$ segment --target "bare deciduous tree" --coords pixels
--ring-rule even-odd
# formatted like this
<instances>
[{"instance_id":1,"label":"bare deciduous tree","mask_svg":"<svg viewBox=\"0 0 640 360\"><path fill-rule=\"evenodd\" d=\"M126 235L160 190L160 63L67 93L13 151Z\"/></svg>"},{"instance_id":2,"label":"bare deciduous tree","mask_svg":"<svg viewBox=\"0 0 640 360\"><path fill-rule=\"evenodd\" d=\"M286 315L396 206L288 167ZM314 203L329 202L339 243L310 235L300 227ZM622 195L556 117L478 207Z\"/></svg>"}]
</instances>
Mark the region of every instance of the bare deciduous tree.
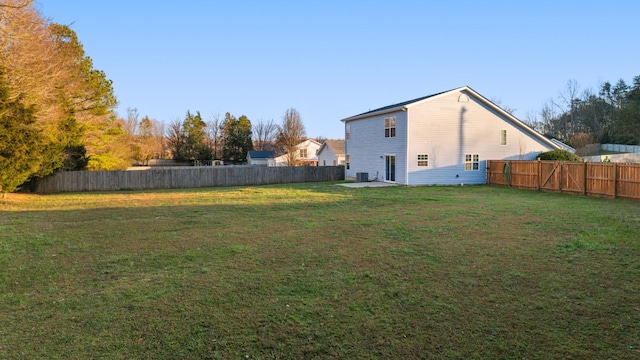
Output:
<instances>
[{"instance_id":1,"label":"bare deciduous tree","mask_svg":"<svg viewBox=\"0 0 640 360\"><path fill-rule=\"evenodd\" d=\"M175 118L169 125L167 129L166 139L167 143L167 148L174 158L178 154L182 146L183 132L183 122L180 118Z\"/></svg>"},{"instance_id":2,"label":"bare deciduous tree","mask_svg":"<svg viewBox=\"0 0 640 360\"><path fill-rule=\"evenodd\" d=\"M275 149L275 141L278 129L278 125L272 120L264 121L266 120L258 120L253 126L254 148L259 151L271 151Z\"/></svg>"},{"instance_id":3,"label":"bare deciduous tree","mask_svg":"<svg viewBox=\"0 0 640 360\"><path fill-rule=\"evenodd\" d=\"M128 135L133 136L138 135L139 125L140 127L139 116L140 116L137 108L132 108L128 107L126 111L127 111L127 117L124 121L123 125L123 129Z\"/></svg>"},{"instance_id":4,"label":"bare deciduous tree","mask_svg":"<svg viewBox=\"0 0 640 360\"><path fill-rule=\"evenodd\" d=\"M492 98L491 101L492 102L497 105L511 115L515 116L515 113L517 109L511 107L507 105L503 105L502 103L503 103L501 99L496 98Z\"/></svg>"},{"instance_id":5,"label":"bare deciduous tree","mask_svg":"<svg viewBox=\"0 0 640 360\"><path fill-rule=\"evenodd\" d=\"M211 116L211 120L207 122L207 126L206 130L207 132L208 144L211 150L213 160L216 160L220 159L222 155L223 141L221 134L222 119L220 114L215 114Z\"/></svg>"},{"instance_id":6,"label":"bare deciduous tree","mask_svg":"<svg viewBox=\"0 0 640 360\"><path fill-rule=\"evenodd\" d=\"M297 149L297 145L303 141L305 137L305 128L302 122L301 116L297 110L293 108L287 109L283 117L282 124L279 126L277 138L277 143L287 154L287 162L288 166L295 166L300 164Z\"/></svg>"}]
</instances>

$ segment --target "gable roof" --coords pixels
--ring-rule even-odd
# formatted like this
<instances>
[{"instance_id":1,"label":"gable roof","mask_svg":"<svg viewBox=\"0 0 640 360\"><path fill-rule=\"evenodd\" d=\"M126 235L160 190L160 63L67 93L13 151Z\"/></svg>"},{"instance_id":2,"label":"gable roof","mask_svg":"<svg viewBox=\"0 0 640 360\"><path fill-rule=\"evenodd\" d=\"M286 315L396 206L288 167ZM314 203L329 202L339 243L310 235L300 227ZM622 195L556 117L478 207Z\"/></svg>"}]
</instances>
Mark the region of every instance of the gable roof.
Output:
<instances>
[{"instance_id":1,"label":"gable roof","mask_svg":"<svg viewBox=\"0 0 640 360\"><path fill-rule=\"evenodd\" d=\"M354 120L357 118L367 117L374 114L379 114L401 110L406 107L406 106L423 100L443 94L457 89L446 91L434 94L429 95L414 99L382 107L359 114L342 120L343 121Z\"/></svg>"},{"instance_id":2,"label":"gable roof","mask_svg":"<svg viewBox=\"0 0 640 360\"><path fill-rule=\"evenodd\" d=\"M390 105L379 108L340 120L345 123L352 121L399 111L405 111L416 104L426 101L429 101L442 95L454 92L466 92L470 94L514 123L518 127L555 149L561 148L561 147L521 121L514 116L480 94L468 86L464 86L442 92L395 104Z\"/></svg>"},{"instance_id":3,"label":"gable roof","mask_svg":"<svg viewBox=\"0 0 640 360\"><path fill-rule=\"evenodd\" d=\"M325 147L329 147L335 155L344 155L345 153L345 144L344 140L325 140L324 142L318 150L318 155Z\"/></svg>"},{"instance_id":4,"label":"gable roof","mask_svg":"<svg viewBox=\"0 0 640 360\"><path fill-rule=\"evenodd\" d=\"M297 145L295 146L299 147L306 143L313 143L319 146L321 145L321 143L314 139L310 138L306 138Z\"/></svg>"},{"instance_id":5,"label":"gable roof","mask_svg":"<svg viewBox=\"0 0 640 360\"><path fill-rule=\"evenodd\" d=\"M248 151L248 156L253 159L265 159L274 158L275 156L274 152L272 151Z\"/></svg>"}]
</instances>

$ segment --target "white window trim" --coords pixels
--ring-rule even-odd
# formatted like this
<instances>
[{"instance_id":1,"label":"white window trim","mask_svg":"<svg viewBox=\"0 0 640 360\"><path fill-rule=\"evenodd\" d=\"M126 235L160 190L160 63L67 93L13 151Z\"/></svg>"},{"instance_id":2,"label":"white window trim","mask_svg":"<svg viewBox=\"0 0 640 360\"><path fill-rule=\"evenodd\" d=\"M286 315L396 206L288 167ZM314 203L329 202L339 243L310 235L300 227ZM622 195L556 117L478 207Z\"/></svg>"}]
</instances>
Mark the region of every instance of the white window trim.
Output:
<instances>
[{"instance_id":1,"label":"white window trim","mask_svg":"<svg viewBox=\"0 0 640 360\"><path fill-rule=\"evenodd\" d=\"M508 142L507 131L506 129L503 129L499 131L499 142L500 146L507 146Z\"/></svg>"},{"instance_id":2,"label":"white window trim","mask_svg":"<svg viewBox=\"0 0 640 360\"><path fill-rule=\"evenodd\" d=\"M479 154L465 154L465 171L479 171L480 169L480 163ZM466 159L470 157L470 161Z\"/></svg>"},{"instance_id":3,"label":"white window trim","mask_svg":"<svg viewBox=\"0 0 640 360\"><path fill-rule=\"evenodd\" d=\"M391 183L397 183L398 172L397 171L398 165L397 167L398 161L397 163L398 158L396 154L392 153L388 154L386 153L382 156L384 156L384 167L383 176L384 182ZM386 168L387 158L388 157L394 157L394 180L387 180Z\"/></svg>"},{"instance_id":4,"label":"white window trim","mask_svg":"<svg viewBox=\"0 0 640 360\"><path fill-rule=\"evenodd\" d=\"M429 155L427 154L417 154L417 163L416 163L418 167L429 167ZM422 162L422 166L421 164Z\"/></svg>"},{"instance_id":5,"label":"white window trim","mask_svg":"<svg viewBox=\"0 0 640 360\"><path fill-rule=\"evenodd\" d=\"M395 116L390 116L392 117L386 117L384 120L385 138L389 138L396 137L397 130L397 120ZM388 137L387 134L387 130L388 132Z\"/></svg>"}]
</instances>

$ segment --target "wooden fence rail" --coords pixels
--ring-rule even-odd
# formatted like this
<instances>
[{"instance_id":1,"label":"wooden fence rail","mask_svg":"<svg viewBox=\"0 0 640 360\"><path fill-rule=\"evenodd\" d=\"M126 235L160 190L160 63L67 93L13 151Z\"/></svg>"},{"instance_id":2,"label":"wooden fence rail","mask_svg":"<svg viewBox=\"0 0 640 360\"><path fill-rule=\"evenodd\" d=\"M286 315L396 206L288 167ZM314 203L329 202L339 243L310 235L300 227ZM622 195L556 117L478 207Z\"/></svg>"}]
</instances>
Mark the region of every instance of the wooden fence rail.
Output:
<instances>
[{"instance_id":1,"label":"wooden fence rail","mask_svg":"<svg viewBox=\"0 0 640 360\"><path fill-rule=\"evenodd\" d=\"M271 167L247 166L213 166L211 167L187 167L124 171L75 171L61 172L41 180L34 186L34 192L41 193L100 191L131 190L231 186L260 185L268 184L335 181L345 179L344 166L331 166Z\"/></svg>"},{"instance_id":2,"label":"wooden fence rail","mask_svg":"<svg viewBox=\"0 0 640 360\"><path fill-rule=\"evenodd\" d=\"M491 160L487 162L487 183L491 185L507 186L519 188L556 192L579 194L590 196L599 196L640 200L640 164L632 163L603 163L581 162L541 161L525 161Z\"/></svg>"}]
</instances>

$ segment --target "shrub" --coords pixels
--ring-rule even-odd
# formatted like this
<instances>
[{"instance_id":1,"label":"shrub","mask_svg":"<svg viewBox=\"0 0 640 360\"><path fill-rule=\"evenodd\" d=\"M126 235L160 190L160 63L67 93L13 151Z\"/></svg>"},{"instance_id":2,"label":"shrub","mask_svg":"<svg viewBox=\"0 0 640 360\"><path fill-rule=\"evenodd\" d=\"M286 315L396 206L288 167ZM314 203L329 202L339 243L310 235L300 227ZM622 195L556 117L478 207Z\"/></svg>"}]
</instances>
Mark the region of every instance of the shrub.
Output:
<instances>
[{"instance_id":1,"label":"shrub","mask_svg":"<svg viewBox=\"0 0 640 360\"><path fill-rule=\"evenodd\" d=\"M541 160L548 160L569 161L582 161L581 157L573 153L566 150L560 149L544 152L539 154L538 157Z\"/></svg>"}]
</instances>

